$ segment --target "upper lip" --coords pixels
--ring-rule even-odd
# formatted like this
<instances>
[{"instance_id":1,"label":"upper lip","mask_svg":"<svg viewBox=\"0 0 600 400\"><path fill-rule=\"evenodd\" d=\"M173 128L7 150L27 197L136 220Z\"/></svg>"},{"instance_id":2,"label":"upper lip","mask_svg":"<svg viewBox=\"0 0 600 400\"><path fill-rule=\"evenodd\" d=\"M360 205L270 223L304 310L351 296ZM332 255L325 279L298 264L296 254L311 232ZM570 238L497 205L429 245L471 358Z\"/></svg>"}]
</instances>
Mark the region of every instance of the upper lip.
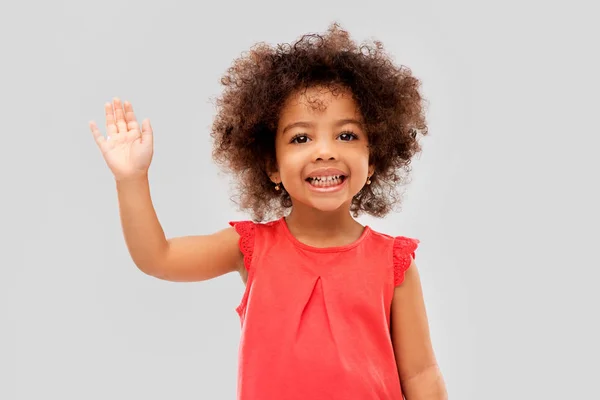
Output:
<instances>
[{"instance_id":1,"label":"upper lip","mask_svg":"<svg viewBox=\"0 0 600 400\"><path fill-rule=\"evenodd\" d=\"M307 179L310 178L326 176L337 176L341 175L345 176L348 175L344 172L338 169L332 168L320 168L311 172L307 177Z\"/></svg>"}]
</instances>

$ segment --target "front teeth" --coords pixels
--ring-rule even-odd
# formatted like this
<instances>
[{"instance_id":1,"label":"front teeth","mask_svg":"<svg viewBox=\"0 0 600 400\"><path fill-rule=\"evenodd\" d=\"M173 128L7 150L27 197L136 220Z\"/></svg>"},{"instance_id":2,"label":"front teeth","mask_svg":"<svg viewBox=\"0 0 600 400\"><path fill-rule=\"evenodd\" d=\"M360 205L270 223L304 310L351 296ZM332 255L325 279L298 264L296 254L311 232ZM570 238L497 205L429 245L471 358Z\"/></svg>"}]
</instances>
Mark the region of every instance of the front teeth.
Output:
<instances>
[{"instance_id":1,"label":"front teeth","mask_svg":"<svg viewBox=\"0 0 600 400\"><path fill-rule=\"evenodd\" d=\"M315 177L311 177L308 179L314 182L317 182L322 181L320 182L332 181L340 179L343 176L341 175L337 176L331 176Z\"/></svg>"},{"instance_id":2,"label":"front teeth","mask_svg":"<svg viewBox=\"0 0 600 400\"><path fill-rule=\"evenodd\" d=\"M336 176L330 176L312 177L308 179L311 185L319 187L323 187L336 186L342 184L344 175L338 175Z\"/></svg>"}]
</instances>

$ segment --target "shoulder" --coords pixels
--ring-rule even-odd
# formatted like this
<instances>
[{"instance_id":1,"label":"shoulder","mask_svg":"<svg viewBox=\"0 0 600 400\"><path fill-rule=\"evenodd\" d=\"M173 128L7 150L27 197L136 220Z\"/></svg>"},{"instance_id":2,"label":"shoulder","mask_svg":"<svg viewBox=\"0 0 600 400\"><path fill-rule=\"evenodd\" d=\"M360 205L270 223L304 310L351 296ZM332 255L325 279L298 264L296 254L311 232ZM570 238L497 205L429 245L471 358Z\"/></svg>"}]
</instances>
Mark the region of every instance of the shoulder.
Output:
<instances>
[{"instance_id":1,"label":"shoulder","mask_svg":"<svg viewBox=\"0 0 600 400\"><path fill-rule=\"evenodd\" d=\"M416 257L416 251L420 243L419 239L413 237L401 235L394 236L384 233L372 230L372 236L374 243L378 243L380 246L384 246L391 254L394 273L394 285L397 286L403 283L406 271L413 265L415 264L414 260Z\"/></svg>"},{"instance_id":2,"label":"shoulder","mask_svg":"<svg viewBox=\"0 0 600 400\"><path fill-rule=\"evenodd\" d=\"M404 253L406 252L413 253L420 244L420 240L416 238L402 235L394 236L371 229L371 236L374 242L379 243L384 243L393 248L394 253Z\"/></svg>"},{"instance_id":3,"label":"shoulder","mask_svg":"<svg viewBox=\"0 0 600 400\"><path fill-rule=\"evenodd\" d=\"M273 230L276 228L280 221L278 220L266 222L258 222L250 220L241 220L237 221L230 221L229 223L230 227L237 232L240 237L240 239L249 238L253 239L257 234L266 231Z\"/></svg>"},{"instance_id":4,"label":"shoulder","mask_svg":"<svg viewBox=\"0 0 600 400\"><path fill-rule=\"evenodd\" d=\"M232 230L237 231L237 239L243 262L243 270L247 271L251 270L253 257L257 244L264 244L264 238L274 234L279 224L279 220L264 222L258 222L250 220L241 220L237 221L230 221L229 224Z\"/></svg>"}]
</instances>

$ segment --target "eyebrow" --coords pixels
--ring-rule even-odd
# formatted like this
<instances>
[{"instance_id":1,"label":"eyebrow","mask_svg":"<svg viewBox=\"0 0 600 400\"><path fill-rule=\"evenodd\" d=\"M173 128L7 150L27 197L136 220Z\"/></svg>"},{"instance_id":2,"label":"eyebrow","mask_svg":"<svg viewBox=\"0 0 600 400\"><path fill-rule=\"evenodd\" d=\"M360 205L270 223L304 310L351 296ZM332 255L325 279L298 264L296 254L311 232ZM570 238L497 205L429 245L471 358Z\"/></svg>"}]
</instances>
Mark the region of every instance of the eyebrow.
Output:
<instances>
[{"instance_id":1,"label":"eyebrow","mask_svg":"<svg viewBox=\"0 0 600 400\"><path fill-rule=\"evenodd\" d=\"M314 124L306 121L299 121L286 125L282 132L283 135L287 131L295 127L302 127L309 128L314 126ZM340 119L335 122L336 127L342 126L348 124L353 124L357 125L362 128L362 123L358 120L351 118L347 118L343 119Z\"/></svg>"}]
</instances>

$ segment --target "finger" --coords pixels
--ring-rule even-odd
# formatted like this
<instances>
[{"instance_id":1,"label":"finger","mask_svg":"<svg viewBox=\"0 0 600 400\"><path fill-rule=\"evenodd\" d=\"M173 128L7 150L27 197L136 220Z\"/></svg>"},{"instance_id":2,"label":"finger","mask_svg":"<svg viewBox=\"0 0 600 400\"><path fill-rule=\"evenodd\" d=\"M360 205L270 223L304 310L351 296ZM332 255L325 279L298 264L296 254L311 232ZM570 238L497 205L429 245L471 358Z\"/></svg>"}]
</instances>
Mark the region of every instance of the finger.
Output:
<instances>
[{"instance_id":1,"label":"finger","mask_svg":"<svg viewBox=\"0 0 600 400\"><path fill-rule=\"evenodd\" d=\"M115 110L115 114L116 124L118 131L118 133L126 133L127 131L127 123L126 123L124 114L123 107L119 98L115 97L113 100Z\"/></svg>"},{"instance_id":2,"label":"finger","mask_svg":"<svg viewBox=\"0 0 600 400\"><path fill-rule=\"evenodd\" d=\"M153 139L153 132L149 119L145 119L142 123L142 132L141 136L142 142L147 141L152 141Z\"/></svg>"},{"instance_id":3,"label":"finger","mask_svg":"<svg viewBox=\"0 0 600 400\"><path fill-rule=\"evenodd\" d=\"M98 128L98 127L94 121L90 121L89 124L92 134L98 146L102 146L106 142L106 138L103 135Z\"/></svg>"},{"instance_id":4,"label":"finger","mask_svg":"<svg viewBox=\"0 0 600 400\"><path fill-rule=\"evenodd\" d=\"M124 102L125 115L125 119L127 126L127 127L130 131L133 130L139 130L139 126L134 113L133 108L131 103L127 101Z\"/></svg>"},{"instance_id":5,"label":"finger","mask_svg":"<svg viewBox=\"0 0 600 400\"><path fill-rule=\"evenodd\" d=\"M107 134L109 138L112 136L116 135L118 132L117 127L115 123L115 119L112 104L107 102L104 106L105 108L106 124Z\"/></svg>"}]
</instances>

